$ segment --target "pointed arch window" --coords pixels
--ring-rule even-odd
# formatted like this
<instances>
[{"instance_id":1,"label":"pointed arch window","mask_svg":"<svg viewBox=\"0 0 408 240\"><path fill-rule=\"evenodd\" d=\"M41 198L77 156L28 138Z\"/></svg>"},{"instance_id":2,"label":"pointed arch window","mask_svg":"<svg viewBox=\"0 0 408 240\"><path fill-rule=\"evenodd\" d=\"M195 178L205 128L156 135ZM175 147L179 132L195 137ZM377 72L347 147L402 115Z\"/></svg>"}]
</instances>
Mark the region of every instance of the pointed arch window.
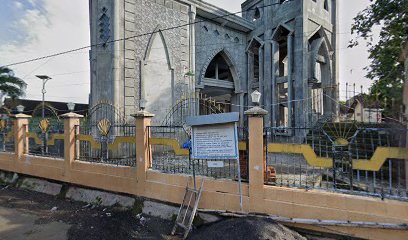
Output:
<instances>
[{"instance_id":1,"label":"pointed arch window","mask_svg":"<svg viewBox=\"0 0 408 240\"><path fill-rule=\"evenodd\" d=\"M258 7L255 9L254 18L253 16L253 21L255 21L259 19L260 19L261 15L259 8Z\"/></svg>"},{"instance_id":2,"label":"pointed arch window","mask_svg":"<svg viewBox=\"0 0 408 240\"><path fill-rule=\"evenodd\" d=\"M328 1L326 0L324 0L324 9L328 11L329 9L328 5Z\"/></svg>"},{"instance_id":3,"label":"pointed arch window","mask_svg":"<svg viewBox=\"0 0 408 240\"><path fill-rule=\"evenodd\" d=\"M207 69L205 74L205 78L217 80L220 80L233 82L233 79L231 71L229 66L225 60L219 52L213 59L209 65Z\"/></svg>"}]
</instances>

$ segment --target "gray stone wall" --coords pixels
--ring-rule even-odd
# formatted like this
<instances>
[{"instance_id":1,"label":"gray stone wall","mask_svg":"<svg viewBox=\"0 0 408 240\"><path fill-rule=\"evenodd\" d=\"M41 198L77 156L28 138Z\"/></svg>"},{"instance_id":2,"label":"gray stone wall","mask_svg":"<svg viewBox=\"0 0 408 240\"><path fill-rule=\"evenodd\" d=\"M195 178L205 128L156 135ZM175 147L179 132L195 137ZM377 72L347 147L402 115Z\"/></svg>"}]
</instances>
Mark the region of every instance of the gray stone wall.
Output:
<instances>
[{"instance_id":1,"label":"gray stone wall","mask_svg":"<svg viewBox=\"0 0 408 240\"><path fill-rule=\"evenodd\" d=\"M143 34L181 25L187 24L189 20L188 14L189 10L189 6L176 1L168 0L126 0L125 11L125 37L138 36ZM127 115L134 113L139 107L140 92L141 70L140 64L144 64L145 57L151 34L147 35L127 40L126 39L125 46L125 107ZM189 52L188 45L189 39L188 26L162 31L167 46L170 59L173 64L175 80L174 85L174 98L179 99L185 91L184 87L186 80L184 76L188 67L188 56Z\"/></svg>"},{"instance_id":2,"label":"gray stone wall","mask_svg":"<svg viewBox=\"0 0 408 240\"><path fill-rule=\"evenodd\" d=\"M337 83L337 69L336 52L337 44L336 33L337 15L336 0L328 0L328 10L324 9L324 0L296 0L264 8L263 6L279 2L279 0L256 0L246 1L242 6L243 10L259 8L260 18L253 22L255 10L243 13L243 18L254 24L255 28L252 32L246 33L239 27L233 29L215 21L204 21L194 25L194 33L190 33L190 26L185 26L168 30L166 28L188 24L190 20L190 5L196 4L198 9L196 21L205 20L202 16L207 16L217 12L208 5L208 11L202 8L203 2L192 0L90 0L91 43L95 44L100 42L100 20L102 7L106 7L110 32L110 40L123 38L125 39L106 46L93 47L91 53L91 105L103 100L108 101L123 109L127 117L139 109L142 96L141 84L146 63L146 57L152 37L152 32L162 30L159 36L164 39L172 73L172 87L168 94L171 95L172 104L185 95L191 94L194 87L189 86L190 79L184 75L193 69L197 87L202 88L201 81L210 62L217 53L224 51L236 70L238 80L236 84L235 92L244 94L232 96L235 104L252 104L248 96L254 89L248 86L250 82L248 71L251 67L247 55L246 49L250 40L255 37L263 42L261 52L259 86L263 95L262 105L271 113L266 120L267 126L273 117L272 96L278 90L273 84L277 77L276 62L272 52L276 46L271 36L281 23L293 30L293 54L291 80L293 80L293 99L306 99L310 96L309 81L311 61L308 45L309 36L321 25L334 52L330 61L334 83ZM294 108L294 123L302 124L310 120L306 115L310 110L309 102ZM248 24L245 20L236 18L233 21L236 26ZM190 66L190 50L195 62L195 67ZM190 46L190 37L194 37L194 46ZM144 89L150 92L155 89ZM248 98L244 99L245 92Z\"/></svg>"},{"instance_id":3,"label":"gray stone wall","mask_svg":"<svg viewBox=\"0 0 408 240\"><path fill-rule=\"evenodd\" d=\"M235 66L239 80L240 90L246 89L247 76L246 59L246 50L247 41L246 34L244 33L232 30L213 23L209 21L204 21L195 25L195 37L196 45L195 43L196 63L196 81L199 86L209 64L216 54L222 51L226 52ZM197 17L197 21L202 21L203 19Z\"/></svg>"}]
</instances>

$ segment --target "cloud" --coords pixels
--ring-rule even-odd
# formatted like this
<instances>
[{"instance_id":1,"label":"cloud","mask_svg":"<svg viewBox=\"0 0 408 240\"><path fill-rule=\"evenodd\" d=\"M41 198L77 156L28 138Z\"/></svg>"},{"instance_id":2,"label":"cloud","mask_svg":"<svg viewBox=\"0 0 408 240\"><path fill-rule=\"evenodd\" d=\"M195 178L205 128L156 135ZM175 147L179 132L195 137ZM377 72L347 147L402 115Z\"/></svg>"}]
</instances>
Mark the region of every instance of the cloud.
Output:
<instances>
[{"instance_id":1,"label":"cloud","mask_svg":"<svg viewBox=\"0 0 408 240\"><path fill-rule=\"evenodd\" d=\"M36 0L28 0L28 1L33 7L36 6Z\"/></svg>"},{"instance_id":2,"label":"cloud","mask_svg":"<svg viewBox=\"0 0 408 240\"><path fill-rule=\"evenodd\" d=\"M24 9L20 18L11 23L18 30L15 34L15 38L19 39L19 35L22 35L22 40L13 40L0 45L0 65L3 65L35 58L71 49L89 45L90 38L89 33L88 1L78 0L46 0L42 1L31 1L31 4L36 4L34 8ZM41 84L39 79L36 79L35 75L40 74L50 75L53 79L47 83L46 99L60 101L87 102L89 93L89 68L88 51L84 50L79 52L52 58L14 66L11 67L15 72L17 76L22 78L28 83L27 92L27 98L36 99L41 99Z\"/></svg>"},{"instance_id":3,"label":"cloud","mask_svg":"<svg viewBox=\"0 0 408 240\"><path fill-rule=\"evenodd\" d=\"M17 9L22 9L23 8L23 4L20 2L19 1L15 1L15 3L14 4Z\"/></svg>"},{"instance_id":4,"label":"cloud","mask_svg":"<svg viewBox=\"0 0 408 240\"><path fill-rule=\"evenodd\" d=\"M0 65L21 61L71 49L89 45L90 40L89 33L89 16L88 1L80 0L27 0L32 7L22 6L21 12L11 25L20 30L6 42L0 44ZM15 70L17 76L24 77L28 84L27 94L29 98L41 99L41 85L39 80L34 77L35 74L47 74L54 78L47 85L47 99L58 100L87 102L89 91L89 55L87 49L75 53L49 59L11 67ZM369 0L355 0L350 6L349 1L340 1L340 32L339 36L341 41L339 47L340 57L340 79L342 89L346 81L360 85L368 86L371 82L364 77L365 71L361 69L368 65L367 54L367 49L363 46L353 49L346 49L347 43L351 36L346 33L350 31L351 19L361 10L369 4ZM224 7L231 12L239 11L241 1L231 0L220 1L216 0L208 0L210 3ZM14 8L18 6L21 1L14 1ZM343 88L341 96L345 96Z\"/></svg>"}]
</instances>

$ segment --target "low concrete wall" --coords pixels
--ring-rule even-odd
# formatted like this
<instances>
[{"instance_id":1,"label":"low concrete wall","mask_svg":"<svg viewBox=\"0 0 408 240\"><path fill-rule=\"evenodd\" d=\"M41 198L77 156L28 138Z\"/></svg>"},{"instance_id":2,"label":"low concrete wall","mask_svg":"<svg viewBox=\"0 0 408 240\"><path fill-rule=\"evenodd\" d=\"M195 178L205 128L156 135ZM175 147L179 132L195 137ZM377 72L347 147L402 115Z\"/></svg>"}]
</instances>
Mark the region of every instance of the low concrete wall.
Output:
<instances>
[{"instance_id":1,"label":"low concrete wall","mask_svg":"<svg viewBox=\"0 0 408 240\"><path fill-rule=\"evenodd\" d=\"M263 198L255 202L249 197L249 184L243 183L243 210L250 213L255 207L259 213L295 218L330 220L361 221L396 223L408 223L408 204L403 202L325 192L315 191L308 191L290 188L263 186L261 194ZM72 169L62 169L63 161L45 158L26 156L24 161L9 161L12 155L5 153L0 153L0 166L2 170L77 184L84 186L117 192L137 195L161 201L179 204L182 200L187 182L192 183L192 179L185 175L172 175L148 170L143 193L137 187L137 182L136 168L114 166L76 161L72 164ZM220 180L198 177L198 182L204 181L204 189L199 207L205 209L210 209L224 211L240 211L239 202L239 191L237 182L229 180ZM403 239L408 232L404 231L358 228L330 227L334 231L338 231L360 237L372 239ZM306 227L317 230L316 228L309 225L301 227ZM67 178L67 171L70 171L70 178Z\"/></svg>"},{"instance_id":2,"label":"low concrete wall","mask_svg":"<svg viewBox=\"0 0 408 240\"><path fill-rule=\"evenodd\" d=\"M176 175L160 173L149 169L150 158L147 132L146 128L149 124L148 119L142 117L136 123L137 167L125 167L78 161L74 159L75 147L74 126L79 123L78 119L66 119L65 126L65 131L71 134L66 135L65 148L65 160L60 160L26 155L26 146L22 142L25 135L19 127L23 125L18 120L15 124L16 154L0 153L0 169L7 171L20 173L43 178L51 179L98 189L135 195L169 203L180 204L184 195L187 182L192 186L192 178L186 175ZM404 202L318 191L308 191L290 188L268 186L264 185L264 167L262 135L263 131L262 118L249 117L249 147L250 151L249 162L249 184L243 182L243 211L294 218L318 219L325 220L363 221L400 224L408 223L408 203ZM199 204L199 208L225 211L241 211L239 201L239 190L237 181L197 177L199 185L204 179L204 190ZM357 237L373 239L406 239L408 231L350 227L330 227L318 228L319 231L339 232ZM300 227L316 229L313 225L303 225Z\"/></svg>"}]
</instances>

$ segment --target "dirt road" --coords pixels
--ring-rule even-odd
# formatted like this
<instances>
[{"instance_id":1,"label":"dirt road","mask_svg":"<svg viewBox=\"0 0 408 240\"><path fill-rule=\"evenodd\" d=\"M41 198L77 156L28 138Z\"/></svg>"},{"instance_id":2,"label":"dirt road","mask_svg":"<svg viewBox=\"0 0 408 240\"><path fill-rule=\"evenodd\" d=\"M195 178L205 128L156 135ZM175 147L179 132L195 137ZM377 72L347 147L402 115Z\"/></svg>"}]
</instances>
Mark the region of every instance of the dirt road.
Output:
<instances>
[{"instance_id":1,"label":"dirt road","mask_svg":"<svg viewBox=\"0 0 408 240\"><path fill-rule=\"evenodd\" d=\"M173 225L170 221L144 216L142 219L137 217L129 210L125 210L118 208L91 207L85 203L74 202L69 200L29 191L2 186L0 184L0 240L17 240L21 239L36 240L77 240L106 240L111 239L118 240L141 239L170 239L165 235L169 233Z\"/></svg>"}]
</instances>

